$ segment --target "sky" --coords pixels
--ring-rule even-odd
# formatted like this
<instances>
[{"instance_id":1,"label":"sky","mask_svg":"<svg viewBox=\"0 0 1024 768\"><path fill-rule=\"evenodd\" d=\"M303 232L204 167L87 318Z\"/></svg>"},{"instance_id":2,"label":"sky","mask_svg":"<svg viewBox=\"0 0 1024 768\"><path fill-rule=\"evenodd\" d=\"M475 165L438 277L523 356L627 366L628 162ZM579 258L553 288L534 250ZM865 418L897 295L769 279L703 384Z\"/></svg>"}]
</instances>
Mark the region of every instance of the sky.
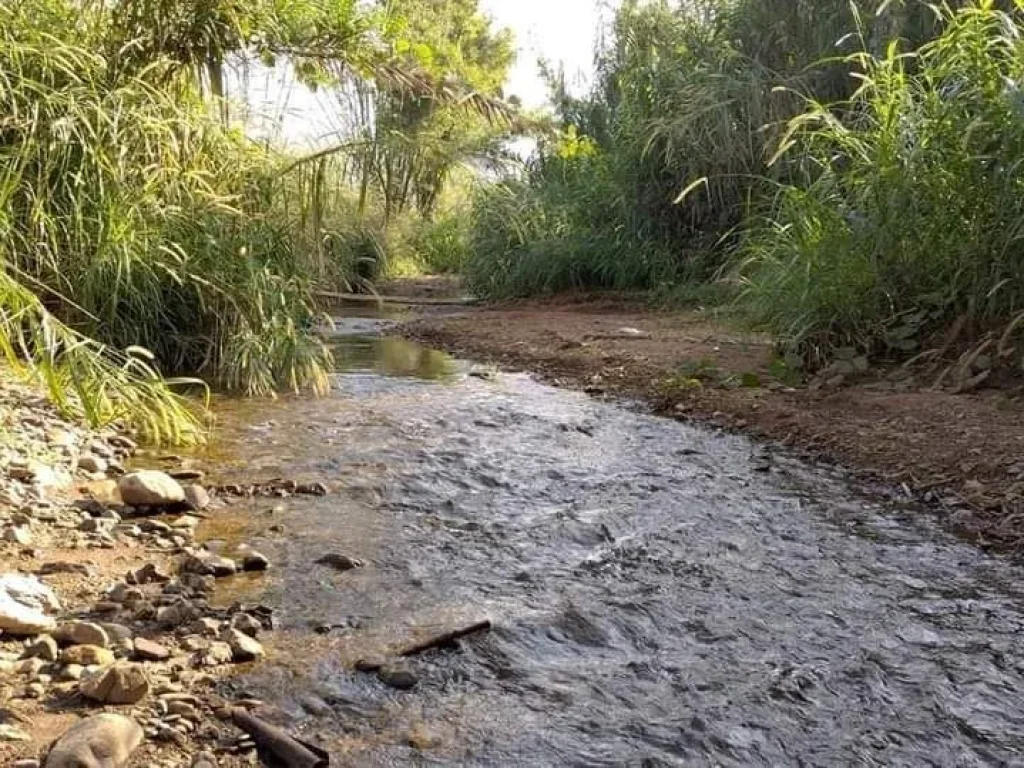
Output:
<instances>
[{"instance_id":1,"label":"sky","mask_svg":"<svg viewBox=\"0 0 1024 768\"><path fill-rule=\"evenodd\" d=\"M610 0L480 0L481 10L490 16L497 27L508 27L514 32L518 56L506 87L506 96L517 95L528 108L542 107L547 101L547 89L538 73L538 59L544 59L556 68L560 63L564 68L570 87L582 88L592 72L593 48L602 18L606 18ZM293 74L279 67L273 71L251 71L247 84L239 79L231 84L231 92L245 92L250 105L266 116L265 129L276 133L280 119L283 138L294 144L317 145L330 142L335 126L329 115L339 107L328 98L313 93L295 82ZM251 125L258 135L264 130Z\"/></svg>"},{"instance_id":2,"label":"sky","mask_svg":"<svg viewBox=\"0 0 1024 768\"><path fill-rule=\"evenodd\" d=\"M546 101L546 88L538 75L537 61L542 58L554 64L563 63L570 84L578 80L585 82L592 70L593 49L602 16L602 8L607 6L607 0L481 0L481 9L490 15L499 27L509 27L514 32L518 50L518 58L507 85L506 95L518 95L527 107L541 107Z\"/></svg>"}]
</instances>

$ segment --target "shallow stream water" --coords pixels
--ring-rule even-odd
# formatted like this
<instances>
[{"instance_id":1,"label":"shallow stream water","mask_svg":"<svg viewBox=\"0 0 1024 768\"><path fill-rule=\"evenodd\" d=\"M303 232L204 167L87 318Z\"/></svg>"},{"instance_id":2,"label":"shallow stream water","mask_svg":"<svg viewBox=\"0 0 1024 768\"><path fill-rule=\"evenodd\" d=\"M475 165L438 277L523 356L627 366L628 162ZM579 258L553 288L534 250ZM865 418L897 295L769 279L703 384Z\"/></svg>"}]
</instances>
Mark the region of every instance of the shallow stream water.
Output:
<instances>
[{"instance_id":1,"label":"shallow stream water","mask_svg":"<svg viewBox=\"0 0 1024 768\"><path fill-rule=\"evenodd\" d=\"M227 584L225 595L272 605L281 624L270 661L232 681L235 690L257 696L287 712L294 728L327 746L336 765L651 766L1024 765L1024 581L1021 569L944 534L918 511L894 507L830 471L770 454L744 438L707 431L539 384L526 375L491 375L412 343L377 335L386 327L369 320L341 321L334 389L327 398L222 403L217 443L206 458L224 480L311 479L332 486L327 497L246 500L206 527L207 537L250 542L273 559L269 575ZM494 630L461 641L461 649L419 656L409 664L421 679L415 691L396 691L351 668L355 660L486 616ZM332 551L362 559L366 567L340 574L313 561Z\"/></svg>"}]
</instances>

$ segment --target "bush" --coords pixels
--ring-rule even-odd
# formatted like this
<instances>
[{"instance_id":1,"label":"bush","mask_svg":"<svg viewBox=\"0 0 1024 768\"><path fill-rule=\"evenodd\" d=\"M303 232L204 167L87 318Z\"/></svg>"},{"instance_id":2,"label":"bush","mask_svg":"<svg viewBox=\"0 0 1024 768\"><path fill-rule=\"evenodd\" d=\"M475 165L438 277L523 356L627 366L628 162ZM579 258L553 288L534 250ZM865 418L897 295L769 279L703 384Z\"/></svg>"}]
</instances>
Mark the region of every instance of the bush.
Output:
<instances>
[{"instance_id":1,"label":"bush","mask_svg":"<svg viewBox=\"0 0 1024 768\"><path fill-rule=\"evenodd\" d=\"M815 168L816 179L804 187L783 187L769 215L750 229L744 251L745 300L757 318L802 352L812 366L828 358L836 347L855 347L870 354L916 351L927 338L960 322L982 329L1006 323L1024 308L1024 182L1020 169L1024 151L1024 49L1020 17L985 5L949 14L943 34L913 55L903 55L893 46L885 58L860 57L866 72L862 86L847 104L829 107L817 105L791 123L789 152Z\"/></svg>"}]
</instances>

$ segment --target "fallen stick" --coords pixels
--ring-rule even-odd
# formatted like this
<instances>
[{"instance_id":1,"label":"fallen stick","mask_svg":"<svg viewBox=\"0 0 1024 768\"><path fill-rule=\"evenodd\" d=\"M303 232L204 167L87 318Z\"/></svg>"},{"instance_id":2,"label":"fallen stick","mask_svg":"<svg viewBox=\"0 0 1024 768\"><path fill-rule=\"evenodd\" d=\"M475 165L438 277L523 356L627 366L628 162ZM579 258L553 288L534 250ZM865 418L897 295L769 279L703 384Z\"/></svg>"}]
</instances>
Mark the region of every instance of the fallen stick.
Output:
<instances>
[{"instance_id":1,"label":"fallen stick","mask_svg":"<svg viewBox=\"0 0 1024 768\"><path fill-rule=\"evenodd\" d=\"M459 639L468 635L491 629L491 620L484 620L463 628L431 637L426 640L403 649L398 655L405 657L416 655L434 649L450 645Z\"/></svg>"},{"instance_id":2,"label":"fallen stick","mask_svg":"<svg viewBox=\"0 0 1024 768\"><path fill-rule=\"evenodd\" d=\"M258 746L271 753L290 768L323 768L329 765L329 757L326 753L306 745L290 736L281 729L257 718L241 708L232 708L231 717L233 723L251 736Z\"/></svg>"}]
</instances>

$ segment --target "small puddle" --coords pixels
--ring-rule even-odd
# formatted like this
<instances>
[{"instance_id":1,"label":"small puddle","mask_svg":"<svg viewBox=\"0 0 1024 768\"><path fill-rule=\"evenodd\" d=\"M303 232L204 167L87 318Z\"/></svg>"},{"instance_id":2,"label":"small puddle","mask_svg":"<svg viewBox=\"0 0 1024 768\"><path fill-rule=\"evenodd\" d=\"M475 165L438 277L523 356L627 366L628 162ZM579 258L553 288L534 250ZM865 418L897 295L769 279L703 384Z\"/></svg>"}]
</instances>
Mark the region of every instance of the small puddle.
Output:
<instances>
[{"instance_id":1,"label":"small puddle","mask_svg":"<svg viewBox=\"0 0 1024 768\"><path fill-rule=\"evenodd\" d=\"M326 482L330 496L243 500L204 525L201 534L234 546L244 542L272 557L268 575L225 585L232 598L271 604L283 628L272 636L273 658L230 683L285 710L297 731L329 748L337 765L849 765L1001 765L1024 763L1023 570L936 530L926 517L881 503L833 472L770 455L744 438L705 431L542 385L524 375L477 378L466 363L387 335L388 323L365 317L340 321L334 341L340 367L328 398L219 402L218 442L201 459L224 482L285 478ZM494 629L460 642L460 649L417 656L408 664L421 680L415 690L401 693L351 669L356 660L485 617ZM366 566L340 573L314 562L328 552L359 558Z\"/></svg>"}]
</instances>

